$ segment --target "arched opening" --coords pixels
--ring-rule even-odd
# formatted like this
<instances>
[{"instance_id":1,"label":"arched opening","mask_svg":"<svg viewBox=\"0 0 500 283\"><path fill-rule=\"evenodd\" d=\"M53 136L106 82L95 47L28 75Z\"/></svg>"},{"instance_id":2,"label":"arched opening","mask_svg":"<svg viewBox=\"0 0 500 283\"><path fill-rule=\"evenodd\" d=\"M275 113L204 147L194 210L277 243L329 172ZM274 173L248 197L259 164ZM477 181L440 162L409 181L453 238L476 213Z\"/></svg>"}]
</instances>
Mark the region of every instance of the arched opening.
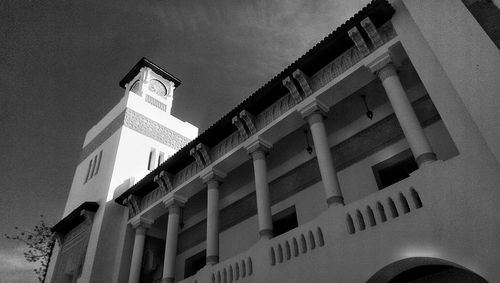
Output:
<instances>
[{"instance_id":1,"label":"arched opening","mask_svg":"<svg viewBox=\"0 0 500 283\"><path fill-rule=\"evenodd\" d=\"M477 274L463 267L451 262L436 258L431 258L419 257L417 258L410 258L401 260L388 265L380 270L369 279L366 283L418 283L422 282L429 283L447 282L452 283L486 283L489 282Z\"/></svg>"},{"instance_id":2,"label":"arched opening","mask_svg":"<svg viewBox=\"0 0 500 283\"><path fill-rule=\"evenodd\" d=\"M441 282L460 283L482 283L487 281L482 278L474 273L457 267L446 265L425 265L423 266L418 266L402 272L389 281L388 283L418 282L435 283Z\"/></svg>"}]
</instances>

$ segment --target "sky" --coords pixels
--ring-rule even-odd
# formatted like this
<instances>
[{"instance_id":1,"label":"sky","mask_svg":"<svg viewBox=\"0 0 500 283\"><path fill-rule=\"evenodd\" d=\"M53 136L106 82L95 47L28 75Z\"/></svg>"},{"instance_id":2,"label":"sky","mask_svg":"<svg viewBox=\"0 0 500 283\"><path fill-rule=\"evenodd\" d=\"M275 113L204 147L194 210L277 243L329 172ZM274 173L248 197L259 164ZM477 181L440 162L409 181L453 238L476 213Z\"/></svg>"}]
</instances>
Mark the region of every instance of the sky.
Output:
<instances>
[{"instance_id":1,"label":"sky","mask_svg":"<svg viewBox=\"0 0 500 283\"><path fill-rule=\"evenodd\" d=\"M14 226L30 231L39 221L41 213L51 226L60 220L86 132L104 116L121 98L125 92L117 84L141 57L146 57L180 79L183 83L176 90L172 114L204 130L312 47L324 37L363 7L368 1L347 1L340 6L340 0L303 1L295 0L245 1L241 0L141 1L121 1L1 0L0 8L0 194L0 283L21 282L36 282L33 267L24 261L22 254L24 248L21 244L4 238L3 233L14 234Z\"/></svg>"}]
</instances>

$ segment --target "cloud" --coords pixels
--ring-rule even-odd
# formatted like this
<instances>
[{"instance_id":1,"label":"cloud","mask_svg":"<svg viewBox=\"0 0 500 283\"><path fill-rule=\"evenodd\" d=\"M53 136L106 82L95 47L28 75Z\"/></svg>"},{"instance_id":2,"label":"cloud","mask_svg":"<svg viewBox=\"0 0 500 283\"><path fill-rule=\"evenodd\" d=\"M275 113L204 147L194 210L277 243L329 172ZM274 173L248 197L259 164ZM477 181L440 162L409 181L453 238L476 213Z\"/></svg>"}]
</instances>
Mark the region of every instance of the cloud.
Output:
<instances>
[{"instance_id":1,"label":"cloud","mask_svg":"<svg viewBox=\"0 0 500 283\"><path fill-rule=\"evenodd\" d=\"M26 283L37 282L36 277L33 271L35 265L27 262L24 257L23 254L25 247L23 246L19 246L14 248L0 250L0 283L15 283L20 282Z\"/></svg>"}]
</instances>

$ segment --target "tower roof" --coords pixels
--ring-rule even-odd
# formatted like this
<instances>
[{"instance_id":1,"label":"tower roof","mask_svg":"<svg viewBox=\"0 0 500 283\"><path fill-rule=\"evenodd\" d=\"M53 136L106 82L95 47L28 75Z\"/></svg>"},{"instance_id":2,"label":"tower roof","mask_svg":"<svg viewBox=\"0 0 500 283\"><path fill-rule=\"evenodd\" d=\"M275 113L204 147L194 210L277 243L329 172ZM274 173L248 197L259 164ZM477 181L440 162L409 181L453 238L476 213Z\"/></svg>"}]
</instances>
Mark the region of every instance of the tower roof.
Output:
<instances>
[{"instance_id":1,"label":"tower roof","mask_svg":"<svg viewBox=\"0 0 500 283\"><path fill-rule=\"evenodd\" d=\"M125 85L131 81L140 71L142 67L147 67L151 69L156 73L166 79L173 82L175 86L176 87L177 87L181 84L181 80L166 71L149 60L147 58L143 57L137 63L125 76L119 83L120 87L125 88Z\"/></svg>"}]
</instances>

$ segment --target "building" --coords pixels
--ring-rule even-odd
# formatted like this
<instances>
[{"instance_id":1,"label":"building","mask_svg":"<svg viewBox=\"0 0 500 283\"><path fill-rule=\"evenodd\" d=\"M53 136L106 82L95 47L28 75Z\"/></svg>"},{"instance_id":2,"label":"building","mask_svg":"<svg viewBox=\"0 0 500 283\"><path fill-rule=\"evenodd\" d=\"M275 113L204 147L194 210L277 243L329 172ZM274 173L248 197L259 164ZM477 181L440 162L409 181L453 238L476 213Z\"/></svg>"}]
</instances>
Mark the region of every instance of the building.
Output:
<instances>
[{"instance_id":1,"label":"building","mask_svg":"<svg viewBox=\"0 0 500 283\"><path fill-rule=\"evenodd\" d=\"M499 3L495 1L374 0L196 138L196 129L169 115L173 91L181 81L147 60L141 60L119 84L125 89L125 98L88 133L62 220L52 228L60 238L48 272L48 282L418 282L496 282L500 276L500 225L500 184L500 98L497 85L500 80L500 56L498 36Z\"/></svg>"}]
</instances>

